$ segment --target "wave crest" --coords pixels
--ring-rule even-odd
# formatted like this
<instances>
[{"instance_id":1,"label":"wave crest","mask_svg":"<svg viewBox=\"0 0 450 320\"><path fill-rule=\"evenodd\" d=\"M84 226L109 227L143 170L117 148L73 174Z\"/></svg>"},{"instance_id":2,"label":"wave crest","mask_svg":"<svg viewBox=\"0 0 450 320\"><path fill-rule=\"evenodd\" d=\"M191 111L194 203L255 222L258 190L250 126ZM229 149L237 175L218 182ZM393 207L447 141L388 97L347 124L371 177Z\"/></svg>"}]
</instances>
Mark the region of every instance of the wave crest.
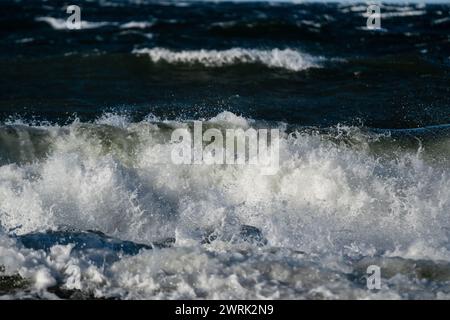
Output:
<instances>
[{"instance_id":1,"label":"wave crest","mask_svg":"<svg viewBox=\"0 0 450 320\"><path fill-rule=\"evenodd\" d=\"M95 123L74 123L68 126L41 126L7 125L0 129L0 149L5 156L0 169L0 222L8 229L20 226L18 234L49 229L65 224L83 230L95 229L120 238L144 243L176 236L178 242L196 239L198 230L213 228L226 217L260 228L272 245L292 247L308 251L325 250L338 251L352 243L369 244L381 251L394 250L397 244L405 248L418 239L426 241L435 249L444 245L448 227L449 181L448 163L433 162L429 157L442 158L442 154L433 152L434 146L448 143L448 136L431 137L421 143L405 134L405 139L396 132L394 139L385 134L372 133L356 128L337 127L326 132L318 129L287 131L286 124L280 124L280 168L275 176L261 176L258 166L178 166L170 163L170 135L174 128L190 125L185 121L145 121L134 123L116 116L106 116ZM260 122L224 112L205 122L220 128L260 126ZM328 244L332 238L333 248Z\"/></svg>"},{"instance_id":2,"label":"wave crest","mask_svg":"<svg viewBox=\"0 0 450 320\"><path fill-rule=\"evenodd\" d=\"M209 67L219 67L237 64L262 64L272 68L280 68L292 71L299 71L319 66L317 62L319 59L292 49L276 49L267 50L253 49L235 48L224 50L192 50L174 51L164 48L155 47L157 48L146 48L133 50L133 54L143 55L147 55L152 61L156 63L161 61L172 64L176 63L199 64Z\"/></svg>"}]
</instances>

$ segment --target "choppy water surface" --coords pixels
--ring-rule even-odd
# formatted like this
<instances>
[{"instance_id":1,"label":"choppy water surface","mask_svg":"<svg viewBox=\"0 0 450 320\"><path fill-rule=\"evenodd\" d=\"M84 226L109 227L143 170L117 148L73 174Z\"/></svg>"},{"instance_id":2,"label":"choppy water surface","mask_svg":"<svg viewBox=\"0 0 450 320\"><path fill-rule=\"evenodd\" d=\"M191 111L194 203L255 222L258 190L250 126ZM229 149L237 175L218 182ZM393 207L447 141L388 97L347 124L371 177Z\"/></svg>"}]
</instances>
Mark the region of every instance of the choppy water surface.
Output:
<instances>
[{"instance_id":1,"label":"choppy water surface","mask_svg":"<svg viewBox=\"0 0 450 320\"><path fill-rule=\"evenodd\" d=\"M391 299L450 298L450 73L450 5L382 5L382 31L365 30L365 5L346 4L204 3L114 1L82 2L82 30L66 30L64 5L51 1L1 1L0 6L0 195L0 294L2 298L108 298L133 299L156 298L287 299ZM174 129L191 125L195 119L217 128L277 128L281 131L279 169L275 175L262 175L259 166L220 166L176 165L167 160L171 150L170 135ZM382 290L369 291L366 286L366 267L377 264L382 270Z\"/></svg>"}]
</instances>

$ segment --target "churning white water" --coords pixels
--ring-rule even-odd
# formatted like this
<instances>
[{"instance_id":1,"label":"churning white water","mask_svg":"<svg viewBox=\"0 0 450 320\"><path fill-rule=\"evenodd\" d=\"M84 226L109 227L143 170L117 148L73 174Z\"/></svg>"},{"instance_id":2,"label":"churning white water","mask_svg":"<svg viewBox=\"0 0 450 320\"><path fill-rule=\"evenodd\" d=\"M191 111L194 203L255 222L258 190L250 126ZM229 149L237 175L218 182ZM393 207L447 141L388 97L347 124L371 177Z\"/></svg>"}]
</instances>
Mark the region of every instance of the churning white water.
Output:
<instances>
[{"instance_id":1,"label":"churning white water","mask_svg":"<svg viewBox=\"0 0 450 320\"><path fill-rule=\"evenodd\" d=\"M444 134L434 138L393 136L388 132L378 133L353 127L339 127L322 130L311 128L290 128L284 123L272 124L282 131L280 145L280 166L275 175L262 175L258 166L244 165L177 165L170 163L170 134L173 129L188 126L190 121L163 121L153 118L136 123L130 122L126 116L106 115L92 123L74 122L67 126L8 123L0 128L1 165L0 170L0 263L5 274L17 275L26 280L25 289L9 291L3 295L56 297L49 288L75 289L95 297L144 298L384 298L449 297L450 265L449 219L450 205L449 136ZM20 240L23 235L42 233L42 240L50 230L76 230L82 233L94 229L99 238L107 236L147 246L171 238L176 239L172 247L144 249L134 254L121 253L103 245L92 245L84 249L73 244L55 244L43 249L35 248ZM224 111L205 123L220 128L246 128L266 125ZM367 290L364 279L365 269L370 264L380 265L384 271L382 289L375 292ZM250 235L241 231L248 227ZM204 240L212 234L214 239Z\"/></svg>"}]
</instances>

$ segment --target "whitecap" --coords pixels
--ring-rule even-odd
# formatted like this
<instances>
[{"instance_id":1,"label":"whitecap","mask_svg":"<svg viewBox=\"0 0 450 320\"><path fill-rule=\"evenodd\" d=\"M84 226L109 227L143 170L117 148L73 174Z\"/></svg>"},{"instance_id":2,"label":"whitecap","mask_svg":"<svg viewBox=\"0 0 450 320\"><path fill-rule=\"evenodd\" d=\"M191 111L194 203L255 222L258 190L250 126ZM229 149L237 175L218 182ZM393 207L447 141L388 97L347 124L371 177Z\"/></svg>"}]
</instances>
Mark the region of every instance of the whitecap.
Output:
<instances>
[{"instance_id":1,"label":"whitecap","mask_svg":"<svg viewBox=\"0 0 450 320\"><path fill-rule=\"evenodd\" d=\"M146 21L131 21L120 25L121 30L122 29L144 29L149 28L153 26L153 23Z\"/></svg>"},{"instance_id":2,"label":"whitecap","mask_svg":"<svg viewBox=\"0 0 450 320\"><path fill-rule=\"evenodd\" d=\"M68 20L51 17L38 17L35 21L45 22L53 28L53 29L58 30L68 30L67 25L67 21ZM118 24L114 22L99 22L81 21L81 29L92 29L99 28L107 26L113 26Z\"/></svg>"},{"instance_id":3,"label":"whitecap","mask_svg":"<svg viewBox=\"0 0 450 320\"><path fill-rule=\"evenodd\" d=\"M156 47L156 48L133 49L133 53L139 55L146 55L154 62L178 63L197 64L201 64L207 67L220 67L238 64L253 64L257 63L265 65L272 68L279 68L294 71L299 71L315 67L319 67L318 61L322 58L309 55L293 49L276 49L266 50L256 49L234 48L226 50L208 50L204 49L198 50L193 50L173 51L169 49Z\"/></svg>"}]
</instances>

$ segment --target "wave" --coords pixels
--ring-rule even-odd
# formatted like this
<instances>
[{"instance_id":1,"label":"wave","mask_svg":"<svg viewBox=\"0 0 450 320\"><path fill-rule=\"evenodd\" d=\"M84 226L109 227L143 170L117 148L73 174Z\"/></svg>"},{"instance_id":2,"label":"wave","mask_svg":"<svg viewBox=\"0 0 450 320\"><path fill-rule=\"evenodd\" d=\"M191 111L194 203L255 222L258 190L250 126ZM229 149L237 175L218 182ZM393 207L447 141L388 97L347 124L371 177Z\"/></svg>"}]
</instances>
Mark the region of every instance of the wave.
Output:
<instances>
[{"instance_id":1,"label":"wave","mask_svg":"<svg viewBox=\"0 0 450 320\"><path fill-rule=\"evenodd\" d=\"M445 18L436 19L432 21L432 24L435 25L445 24L450 23L450 19L449 17L445 17Z\"/></svg>"},{"instance_id":2,"label":"wave","mask_svg":"<svg viewBox=\"0 0 450 320\"><path fill-rule=\"evenodd\" d=\"M121 30L122 29L145 29L150 28L154 25L152 22L142 21L131 21L120 25Z\"/></svg>"},{"instance_id":3,"label":"wave","mask_svg":"<svg viewBox=\"0 0 450 320\"><path fill-rule=\"evenodd\" d=\"M134 54L148 56L154 62L178 63L199 64L209 67L219 67L237 64L262 64L272 68L280 68L292 71L299 71L315 67L319 67L318 60L321 58L316 58L304 53L291 49L280 49L264 50L254 49L234 48L226 50L192 50L174 51L163 48L144 48L132 50Z\"/></svg>"},{"instance_id":4,"label":"wave","mask_svg":"<svg viewBox=\"0 0 450 320\"><path fill-rule=\"evenodd\" d=\"M412 10L410 11L394 12L390 12L381 14L381 18L387 18L402 17L419 16L427 14L427 11L421 10Z\"/></svg>"},{"instance_id":5,"label":"wave","mask_svg":"<svg viewBox=\"0 0 450 320\"><path fill-rule=\"evenodd\" d=\"M204 122L206 127L229 128L258 128L270 126L281 129L280 168L274 176L261 175L259 167L226 165L217 166L173 165L168 159L171 150L170 135L175 128L189 128L190 120L161 120L151 116L140 122L130 122L126 116L107 114L92 123L75 122L64 126L45 124L7 123L0 128L0 149L4 157L0 171L0 263L9 275L18 271L42 297L55 297L43 289L59 286L68 290L81 290L99 297L144 298L266 298L321 297L318 287L328 288L330 297L373 297L370 292L350 280L346 270L364 270L360 257L369 257L389 266L391 271L420 268L438 270L429 274L445 276L447 267L439 265L439 260L450 261L450 247L448 241L450 198L450 174L448 162L433 161L428 158L448 156L449 137L445 127L439 128L430 141L422 141L421 132L375 132L356 127L310 128L291 128L285 123L266 123L224 112ZM232 241L243 225L264 236L264 247ZM151 250L149 245L174 238L176 242L171 249ZM378 297L400 297L409 293L390 288L380 291ZM245 270L255 270L261 275L255 283L245 285ZM308 276L303 292L294 291L296 281L306 280L301 274ZM415 137L416 144L402 144L402 135ZM251 253L236 262L236 248ZM180 286L164 286L168 273ZM203 241L206 234L220 235L215 241ZM336 277L336 287L329 287L329 277ZM414 279L407 286L426 286ZM64 238L64 231L75 239L73 243ZM85 234L85 230L96 230L104 234ZM420 258L435 261L421 265ZM124 257L117 251L127 247ZM228 287L231 278L238 286ZM90 247L83 250L83 241ZM433 153L433 148L444 153Z\"/></svg>"},{"instance_id":6,"label":"wave","mask_svg":"<svg viewBox=\"0 0 450 320\"><path fill-rule=\"evenodd\" d=\"M152 27L154 23L147 21L132 21L124 23L114 22L100 21L94 22L82 20L81 23L81 29L95 29L109 26L118 27L121 29L147 29ZM55 30L67 30L67 20L58 18L50 17L38 17L34 20L41 22L45 22Z\"/></svg>"},{"instance_id":7,"label":"wave","mask_svg":"<svg viewBox=\"0 0 450 320\"><path fill-rule=\"evenodd\" d=\"M53 28L53 29L58 30L67 30L67 23L66 25L67 20L51 17L39 17L34 20L41 22L45 22ZM81 29L92 29L99 28L112 25L116 25L114 23L110 22L97 22L81 21Z\"/></svg>"},{"instance_id":8,"label":"wave","mask_svg":"<svg viewBox=\"0 0 450 320\"><path fill-rule=\"evenodd\" d=\"M285 123L276 125L283 131L280 149L280 169L275 176L261 177L259 168L254 166L177 166L170 163L170 134L176 128L185 127L189 122L149 120L135 123L117 115L102 117L94 123L74 123L67 126L48 125L31 127L17 124L2 127L0 131L0 146L2 150L0 221L7 229L21 226L17 231L23 233L54 228L64 223L82 230L98 230L121 238L145 243L174 236L175 228L180 234L185 225L188 238L196 228L204 228L228 211L238 216L242 223L259 227L266 231L272 244L311 250L329 243L314 233L315 228L327 230L326 234L335 238L336 247L345 243L345 239L356 239L379 245L381 249L394 249L395 245L408 244L417 239L427 238L431 244L445 234L446 214L450 205L448 195L449 179L448 164L431 161L429 157L442 157L449 140L447 133L432 136L429 141L418 141L416 136L402 145L400 134L373 133L356 128L340 127L323 131L312 128L289 132ZM225 112L205 122L207 126L223 128L258 128L264 124ZM281 215L292 223L286 224L277 222ZM334 229L347 230L348 234L334 234ZM433 230L434 235L428 234L438 221L441 226ZM179 223L184 219L190 220L187 224ZM386 225L386 229L379 229L380 224ZM249 181L257 181L258 188Z\"/></svg>"},{"instance_id":9,"label":"wave","mask_svg":"<svg viewBox=\"0 0 450 320\"><path fill-rule=\"evenodd\" d=\"M381 13L380 16L382 19L395 18L402 17L419 16L426 15L427 13L427 11L423 10L402 10L398 11ZM364 18L365 17L367 17L370 15L367 13L363 13Z\"/></svg>"}]
</instances>

